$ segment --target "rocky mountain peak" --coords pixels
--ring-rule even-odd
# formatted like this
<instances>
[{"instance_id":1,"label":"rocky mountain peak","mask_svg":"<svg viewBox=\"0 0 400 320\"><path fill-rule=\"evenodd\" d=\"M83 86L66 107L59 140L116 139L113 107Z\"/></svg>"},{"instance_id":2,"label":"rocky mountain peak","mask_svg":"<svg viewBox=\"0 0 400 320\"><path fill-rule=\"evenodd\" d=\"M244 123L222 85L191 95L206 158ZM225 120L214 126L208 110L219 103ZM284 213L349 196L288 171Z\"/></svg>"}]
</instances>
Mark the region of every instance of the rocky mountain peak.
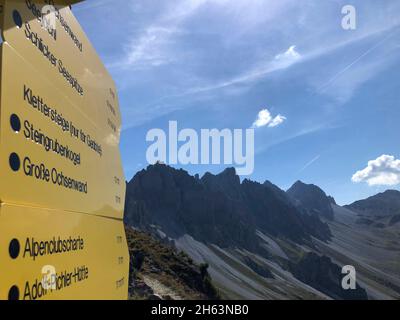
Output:
<instances>
[{"instance_id":1,"label":"rocky mountain peak","mask_svg":"<svg viewBox=\"0 0 400 320\"><path fill-rule=\"evenodd\" d=\"M315 185L311 184L306 184L301 181L297 181L291 188L287 190L287 194L298 204L305 208L311 213L316 214L329 220L333 220L334 216L333 211L331 205L331 200L322 189Z\"/></svg>"},{"instance_id":2,"label":"rocky mountain peak","mask_svg":"<svg viewBox=\"0 0 400 320\"><path fill-rule=\"evenodd\" d=\"M219 174L215 175L207 172L201 179L202 182L206 187L215 192L220 192L225 194L232 199L236 199L240 198L240 184L241 186L240 177L236 174L236 170L233 168L228 168Z\"/></svg>"},{"instance_id":3,"label":"rocky mountain peak","mask_svg":"<svg viewBox=\"0 0 400 320\"><path fill-rule=\"evenodd\" d=\"M350 209L360 214L370 216L391 216L400 214L400 191L394 190L388 190L373 196L366 199L357 201L345 207Z\"/></svg>"}]
</instances>

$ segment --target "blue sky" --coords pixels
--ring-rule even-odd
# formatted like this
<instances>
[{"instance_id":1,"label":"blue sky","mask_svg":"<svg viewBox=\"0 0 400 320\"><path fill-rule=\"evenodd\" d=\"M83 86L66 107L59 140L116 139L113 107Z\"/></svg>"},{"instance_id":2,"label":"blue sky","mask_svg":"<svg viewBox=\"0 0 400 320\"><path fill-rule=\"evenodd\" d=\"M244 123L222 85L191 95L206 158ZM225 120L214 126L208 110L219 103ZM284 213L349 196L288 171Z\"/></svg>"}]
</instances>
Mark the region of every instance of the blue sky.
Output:
<instances>
[{"instance_id":1,"label":"blue sky","mask_svg":"<svg viewBox=\"0 0 400 320\"><path fill-rule=\"evenodd\" d=\"M297 180L317 184L341 204L346 204L387 189L398 189L400 178L399 122L400 116L400 1L394 1L274 0L88 0L73 7L74 12L117 84L123 120L121 151L127 181L146 165L146 151L149 144L145 139L147 132L153 128L167 129L169 120L177 120L179 128L215 128L246 129L254 124L261 110L268 110L255 133L255 171L250 178L262 182L268 179L285 190ZM341 23L343 6L350 4L356 8L356 30L343 30ZM220 172L224 166L191 165L182 167L191 173Z\"/></svg>"}]
</instances>

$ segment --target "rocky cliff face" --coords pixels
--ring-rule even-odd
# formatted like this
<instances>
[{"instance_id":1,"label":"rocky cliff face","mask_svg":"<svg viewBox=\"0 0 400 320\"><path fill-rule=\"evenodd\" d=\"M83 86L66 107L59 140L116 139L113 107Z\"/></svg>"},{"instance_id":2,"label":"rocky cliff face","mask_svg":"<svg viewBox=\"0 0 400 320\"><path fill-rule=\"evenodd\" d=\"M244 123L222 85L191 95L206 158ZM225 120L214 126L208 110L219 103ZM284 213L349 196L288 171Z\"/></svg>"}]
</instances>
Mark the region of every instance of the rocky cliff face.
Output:
<instances>
[{"instance_id":1,"label":"rocky cliff face","mask_svg":"<svg viewBox=\"0 0 400 320\"><path fill-rule=\"evenodd\" d=\"M146 229L150 226L156 225L161 227L163 231L175 239L187 233L202 242L214 243L223 247L232 247L237 246L252 250L258 250L258 240L256 236L256 229L281 237L302 243L310 240L311 235L326 241L330 236L329 228L321 222L317 215L303 215L292 203L281 189L246 180L242 184L234 169L228 169L218 175L206 174L199 180L182 170L176 170L163 164L156 164L138 173L127 185L126 208L126 222Z\"/></svg>"},{"instance_id":2,"label":"rocky cliff face","mask_svg":"<svg viewBox=\"0 0 400 320\"><path fill-rule=\"evenodd\" d=\"M255 233L255 227L247 210L240 201L232 200L230 196L217 187L210 186L205 182L189 175L186 171L173 169L160 163L138 173L127 185L125 222L140 227L146 230L155 226L161 227L162 231L173 238L178 238L186 233L201 241L213 243L226 247L237 245L250 250L257 250L257 243ZM231 189L235 188L228 183ZM227 177L223 176L222 181Z\"/></svg>"},{"instance_id":3,"label":"rocky cliff face","mask_svg":"<svg viewBox=\"0 0 400 320\"><path fill-rule=\"evenodd\" d=\"M388 190L363 200L357 201L345 207L358 213L365 216L380 217L400 215L400 191L394 190Z\"/></svg>"},{"instance_id":4,"label":"rocky cliff face","mask_svg":"<svg viewBox=\"0 0 400 320\"><path fill-rule=\"evenodd\" d=\"M327 196L319 187L298 182L286 192L268 181L263 184L248 180L241 182L234 169L228 169L218 175L206 174L201 178L197 176L193 177L183 170L177 170L163 164L156 164L136 174L127 186L125 219L127 224L147 232L157 238L188 253L195 262L210 265L209 271L224 298L259 299L366 299L368 294L358 283L357 290L349 292L341 287L341 265L356 265L363 278L377 286L369 293L373 297L397 297L397 285L385 286L392 275L385 276L385 272L376 274L370 270L374 260L369 260L368 247L362 239L369 240L370 227L359 223L356 213L337 206L333 198ZM377 256L393 258L391 248L397 246L391 237L396 234L397 216L393 215L386 219L383 227L388 229L382 243L390 243L390 247L385 252L380 246L373 249ZM391 261L386 270L391 273L394 268ZM337 222L335 216L340 213ZM378 238L371 238L375 243ZM380 229L380 234L386 230Z\"/></svg>"},{"instance_id":5,"label":"rocky cliff face","mask_svg":"<svg viewBox=\"0 0 400 320\"><path fill-rule=\"evenodd\" d=\"M332 197L328 197L322 189L317 186L310 184L306 184L298 180L287 192L287 193L293 200L298 206L304 209L310 214L315 214L319 216L329 220L333 220L334 218L333 210L331 204L334 201Z\"/></svg>"},{"instance_id":6,"label":"rocky cliff face","mask_svg":"<svg viewBox=\"0 0 400 320\"><path fill-rule=\"evenodd\" d=\"M173 246L160 242L150 235L130 227L126 227L126 232L130 256L130 276L129 291L130 299L161 300L182 300L200 299L205 300L210 299L214 300L219 298L217 290L213 285L207 270L208 266L206 264L198 265L186 254L177 250Z\"/></svg>"},{"instance_id":7,"label":"rocky cliff face","mask_svg":"<svg viewBox=\"0 0 400 320\"><path fill-rule=\"evenodd\" d=\"M368 299L366 291L359 286L354 290L343 290L341 283L342 276L340 268L335 264L332 261L328 256L320 256L313 252L309 252L296 263L290 262L290 270L298 279L335 299L358 300L363 300Z\"/></svg>"}]
</instances>

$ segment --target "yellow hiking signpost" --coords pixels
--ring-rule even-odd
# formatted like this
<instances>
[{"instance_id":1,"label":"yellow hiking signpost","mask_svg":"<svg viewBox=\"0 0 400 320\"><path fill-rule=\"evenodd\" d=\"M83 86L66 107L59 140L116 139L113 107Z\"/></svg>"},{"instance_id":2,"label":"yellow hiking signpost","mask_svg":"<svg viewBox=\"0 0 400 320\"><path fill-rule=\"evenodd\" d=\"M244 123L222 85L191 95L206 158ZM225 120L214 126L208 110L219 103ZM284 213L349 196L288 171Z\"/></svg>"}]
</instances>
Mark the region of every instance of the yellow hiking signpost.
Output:
<instances>
[{"instance_id":1,"label":"yellow hiking signpost","mask_svg":"<svg viewBox=\"0 0 400 320\"><path fill-rule=\"evenodd\" d=\"M68 6L77 1L21 0L2 0L0 4L2 39L0 51L1 85L0 104L0 299L127 299L129 259L123 223L123 216L125 196L125 181L119 151L121 120L115 84Z\"/></svg>"},{"instance_id":2,"label":"yellow hiking signpost","mask_svg":"<svg viewBox=\"0 0 400 320\"><path fill-rule=\"evenodd\" d=\"M102 218L95 216L49 209L27 207L4 204L0 210L0 242L1 248L7 248L0 253L1 269L1 284L0 299L8 299L9 295L14 295L18 287L19 299L28 300L39 299L126 299L127 294L126 262L126 247L124 228L121 222L117 220ZM48 276L49 284L43 281L43 274L53 269L54 280Z\"/></svg>"}]
</instances>

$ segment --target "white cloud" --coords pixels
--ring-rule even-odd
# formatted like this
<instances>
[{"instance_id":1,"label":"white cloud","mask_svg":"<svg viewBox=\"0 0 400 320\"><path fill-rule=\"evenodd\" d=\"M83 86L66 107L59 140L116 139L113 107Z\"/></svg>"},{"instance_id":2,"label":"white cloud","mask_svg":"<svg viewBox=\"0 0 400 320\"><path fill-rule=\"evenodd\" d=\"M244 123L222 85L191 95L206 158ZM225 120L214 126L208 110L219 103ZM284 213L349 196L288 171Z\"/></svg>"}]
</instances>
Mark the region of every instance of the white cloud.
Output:
<instances>
[{"instance_id":1,"label":"white cloud","mask_svg":"<svg viewBox=\"0 0 400 320\"><path fill-rule=\"evenodd\" d=\"M260 128L266 126L270 127L270 128L278 126L283 123L286 119L287 118L281 115L280 114L275 117L273 117L268 109L262 109L258 114L258 116L252 127L255 128Z\"/></svg>"},{"instance_id":2,"label":"white cloud","mask_svg":"<svg viewBox=\"0 0 400 320\"><path fill-rule=\"evenodd\" d=\"M287 118L286 117L279 114L279 115L274 118L269 124L268 126L270 127L274 127L278 126L284 122Z\"/></svg>"},{"instance_id":3,"label":"white cloud","mask_svg":"<svg viewBox=\"0 0 400 320\"><path fill-rule=\"evenodd\" d=\"M167 96L166 98L173 98L203 93L215 90L223 89L235 85L247 85L264 78L271 73L288 69L292 66L317 59L323 56L331 54L337 50L342 49L356 42L363 41L371 36L374 36L381 31L378 31L357 37L353 37L351 40L337 41L332 45L321 46L304 54L300 54L296 49L295 45L290 46L285 52L277 54L274 58L258 61L254 68L249 69L244 72L223 81L192 88L179 94ZM321 79L318 79L317 83L313 83L309 80L312 86L316 87L318 93L330 93L342 103L346 102L352 95L354 90L377 73L378 69L387 66L382 61L388 61L388 59L380 59L366 67L365 65L353 72L353 76L348 75L344 81L336 82L336 78L353 66L354 62L336 75L327 82L321 85ZM332 91L326 90L331 86Z\"/></svg>"},{"instance_id":4,"label":"white cloud","mask_svg":"<svg viewBox=\"0 0 400 320\"><path fill-rule=\"evenodd\" d=\"M352 181L358 183L363 182L367 182L371 186L379 185L392 186L400 184L400 161L393 156L387 155L382 155L376 159L368 162L368 166L366 168L355 173L352 178Z\"/></svg>"},{"instance_id":5,"label":"white cloud","mask_svg":"<svg viewBox=\"0 0 400 320\"><path fill-rule=\"evenodd\" d=\"M301 61L301 55L295 51L295 46L291 46L286 52L276 55L275 58L271 58L258 62L255 67L233 77L222 81L197 87L192 88L180 94L168 97L168 98L204 93L210 91L222 89L236 85L245 85L256 81L263 78L268 74L278 71L286 69Z\"/></svg>"},{"instance_id":6,"label":"white cloud","mask_svg":"<svg viewBox=\"0 0 400 320\"><path fill-rule=\"evenodd\" d=\"M278 62L284 66L282 67L287 67L291 65L302 57L299 52L296 51L296 47L297 46L293 45L289 47L286 52L282 53L279 54L275 56L275 61Z\"/></svg>"},{"instance_id":7,"label":"white cloud","mask_svg":"<svg viewBox=\"0 0 400 320\"><path fill-rule=\"evenodd\" d=\"M272 117L268 109L264 109L259 112L257 120L253 123L253 127L258 127L256 128L262 127L269 124L271 122L272 118Z\"/></svg>"},{"instance_id":8,"label":"white cloud","mask_svg":"<svg viewBox=\"0 0 400 320\"><path fill-rule=\"evenodd\" d=\"M130 53L128 56L127 61L124 61L125 65L134 66L132 65L139 66L137 65L146 66L159 66L170 62L172 58L168 54L161 49L166 44L167 44L171 35L178 33L179 31L178 29L171 27L152 26L147 28L144 34L134 43L132 43L129 49Z\"/></svg>"},{"instance_id":9,"label":"white cloud","mask_svg":"<svg viewBox=\"0 0 400 320\"><path fill-rule=\"evenodd\" d=\"M117 51L108 65L119 79L119 86L143 98L133 107L129 104L123 108L125 128L136 126L180 109L190 108L196 104L192 102L194 98L182 99L187 96L210 99L220 94L227 95L236 90L246 90L276 72L280 72L284 85L289 77L295 77L311 87L320 95L332 97L342 103L350 98L354 91L388 64L390 56L382 55L382 59L367 55L375 63L371 67L358 63L351 54L343 56L340 50L352 51L362 45L360 54L366 49L364 41L371 41L390 31L400 22L398 13L400 6L395 1L384 10L377 4L365 11L370 12L363 20L368 22L359 27L356 33L343 32L337 27L340 23L332 12L337 6L332 2L314 2L304 5L292 0L273 1L269 0L180 0L163 2L140 0L132 2L132 7L139 7L131 14L136 17L124 26L124 32L120 33L123 40L115 44ZM323 68L313 68L315 62L324 58ZM150 83L152 95L142 88ZM303 69L299 68L304 62L309 64ZM375 18L379 11L383 16ZM373 50L375 54L381 51Z\"/></svg>"},{"instance_id":10,"label":"white cloud","mask_svg":"<svg viewBox=\"0 0 400 320\"><path fill-rule=\"evenodd\" d=\"M183 33L180 26L200 8L210 0L181 0L173 5L167 5L162 14L158 17L151 24L144 28L140 34L132 37L126 46L126 56L110 65L111 68L120 67L128 69L146 69L163 65L170 63L176 59L176 52L171 52L176 36Z\"/></svg>"}]
</instances>

